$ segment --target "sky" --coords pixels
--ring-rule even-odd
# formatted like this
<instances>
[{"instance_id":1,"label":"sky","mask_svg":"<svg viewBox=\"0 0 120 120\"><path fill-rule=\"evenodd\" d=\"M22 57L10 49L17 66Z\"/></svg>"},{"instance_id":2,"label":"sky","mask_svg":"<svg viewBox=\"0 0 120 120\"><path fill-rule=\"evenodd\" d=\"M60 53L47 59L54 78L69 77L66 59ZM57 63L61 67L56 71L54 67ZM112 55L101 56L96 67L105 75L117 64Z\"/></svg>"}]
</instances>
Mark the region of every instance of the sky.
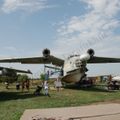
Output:
<instances>
[{"instance_id":1,"label":"sky","mask_svg":"<svg viewBox=\"0 0 120 120\"><path fill-rule=\"evenodd\" d=\"M50 49L52 54L63 59L64 59L70 55L76 53L81 54L86 52L90 48L95 49L95 56L112 57L120 57L120 0L0 0L0 58L19 57L23 57L42 56L42 50L46 48ZM120 64L102 64L98 65L88 65L89 70L88 74L92 75L99 74L120 74ZM15 68L20 69L29 69L33 72L33 76L36 77L43 71L43 65L30 65L9 63L7 64L0 64L2 66L6 66Z\"/></svg>"}]
</instances>

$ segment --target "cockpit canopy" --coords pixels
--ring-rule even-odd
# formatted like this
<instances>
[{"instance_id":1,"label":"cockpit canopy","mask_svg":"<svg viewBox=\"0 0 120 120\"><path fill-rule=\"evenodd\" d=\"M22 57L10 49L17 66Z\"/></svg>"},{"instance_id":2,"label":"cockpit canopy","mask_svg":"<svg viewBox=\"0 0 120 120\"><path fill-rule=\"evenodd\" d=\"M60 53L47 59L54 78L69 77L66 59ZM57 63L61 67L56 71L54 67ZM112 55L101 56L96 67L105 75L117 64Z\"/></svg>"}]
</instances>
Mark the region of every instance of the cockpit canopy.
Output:
<instances>
[{"instance_id":1,"label":"cockpit canopy","mask_svg":"<svg viewBox=\"0 0 120 120\"><path fill-rule=\"evenodd\" d=\"M79 57L81 55L76 54L75 55L71 55L67 58L69 59L75 57Z\"/></svg>"}]
</instances>

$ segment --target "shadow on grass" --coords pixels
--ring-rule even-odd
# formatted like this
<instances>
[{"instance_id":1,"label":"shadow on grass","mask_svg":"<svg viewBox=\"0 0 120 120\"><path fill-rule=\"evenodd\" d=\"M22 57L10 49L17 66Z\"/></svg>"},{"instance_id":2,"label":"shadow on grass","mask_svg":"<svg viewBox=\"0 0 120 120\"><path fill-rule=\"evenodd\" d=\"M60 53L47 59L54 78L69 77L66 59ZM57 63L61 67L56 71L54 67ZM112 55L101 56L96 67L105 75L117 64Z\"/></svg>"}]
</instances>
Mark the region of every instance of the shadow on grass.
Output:
<instances>
[{"instance_id":1,"label":"shadow on grass","mask_svg":"<svg viewBox=\"0 0 120 120\"><path fill-rule=\"evenodd\" d=\"M71 84L73 85L66 85L64 88L76 90L82 90L90 92L90 91L95 92L111 92L109 93L114 92L116 91L109 91L101 86L95 86L85 87L81 87L75 84Z\"/></svg>"},{"instance_id":2,"label":"shadow on grass","mask_svg":"<svg viewBox=\"0 0 120 120\"><path fill-rule=\"evenodd\" d=\"M25 99L29 98L38 97L32 93L28 93L27 91L27 93L25 92L21 93L23 92L0 92L0 101L14 100L21 99ZM43 96L43 94L38 95L41 96Z\"/></svg>"}]
</instances>

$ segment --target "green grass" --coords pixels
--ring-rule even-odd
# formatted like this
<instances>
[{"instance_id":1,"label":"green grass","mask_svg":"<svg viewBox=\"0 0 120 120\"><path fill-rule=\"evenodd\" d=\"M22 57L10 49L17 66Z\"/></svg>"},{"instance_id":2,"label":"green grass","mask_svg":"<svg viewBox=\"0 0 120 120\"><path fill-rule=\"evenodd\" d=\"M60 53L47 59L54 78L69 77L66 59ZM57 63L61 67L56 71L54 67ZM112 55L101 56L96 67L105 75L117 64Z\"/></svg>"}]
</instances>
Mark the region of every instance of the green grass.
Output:
<instances>
[{"instance_id":1,"label":"green grass","mask_svg":"<svg viewBox=\"0 0 120 120\"><path fill-rule=\"evenodd\" d=\"M120 100L120 91L110 92L108 92L104 90L96 88L92 88L80 90L74 89L69 89L67 88L59 92L54 91L50 91L51 98L44 96L34 96L33 93L34 89L31 89L29 93L27 93L17 92L13 86L11 86L11 89L7 90L6 91L2 85L0 85L0 120L19 120L21 116L25 110L26 109L45 108L62 107L77 106L86 105L94 103L101 102L118 101Z\"/></svg>"}]
</instances>

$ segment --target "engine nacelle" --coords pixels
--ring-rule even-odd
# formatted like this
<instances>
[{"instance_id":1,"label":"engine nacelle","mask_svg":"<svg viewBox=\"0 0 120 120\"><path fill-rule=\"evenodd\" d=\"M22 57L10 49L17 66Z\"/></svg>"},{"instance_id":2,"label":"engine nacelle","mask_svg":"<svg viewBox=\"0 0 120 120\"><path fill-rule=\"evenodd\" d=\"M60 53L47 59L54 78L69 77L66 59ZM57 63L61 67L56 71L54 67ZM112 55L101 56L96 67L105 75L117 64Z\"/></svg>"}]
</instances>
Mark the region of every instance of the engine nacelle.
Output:
<instances>
[{"instance_id":1,"label":"engine nacelle","mask_svg":"<svg viewBox=\"0 0 120 120\"><path fill-rule=\"evenodd\" d=\"M47 58L48 57L50 56L50 50L46 48L46 49L43 50L43 56Z\"/></svg>"},{"instance_id":2,"label":"engine nacelle","mask_svg":"<svg viewBox=\"0 0 120 120\"><path fill-rule=\"evenodd\" d=\"M88 53L80 55L80 60L84 62L84 61L88 61L90 59L90 55Z\"/></svg>"},{"instance_id":3,"label":"engine nacelle","mask_svg":"<svg viewBox=\"0 0 120 120\"><path fill-rule=\"evenodd\" d=\"M94 56L95 53L93 49L88 49L87 53L91 56L90 57Z\"/></svg>"}]
</instances>

